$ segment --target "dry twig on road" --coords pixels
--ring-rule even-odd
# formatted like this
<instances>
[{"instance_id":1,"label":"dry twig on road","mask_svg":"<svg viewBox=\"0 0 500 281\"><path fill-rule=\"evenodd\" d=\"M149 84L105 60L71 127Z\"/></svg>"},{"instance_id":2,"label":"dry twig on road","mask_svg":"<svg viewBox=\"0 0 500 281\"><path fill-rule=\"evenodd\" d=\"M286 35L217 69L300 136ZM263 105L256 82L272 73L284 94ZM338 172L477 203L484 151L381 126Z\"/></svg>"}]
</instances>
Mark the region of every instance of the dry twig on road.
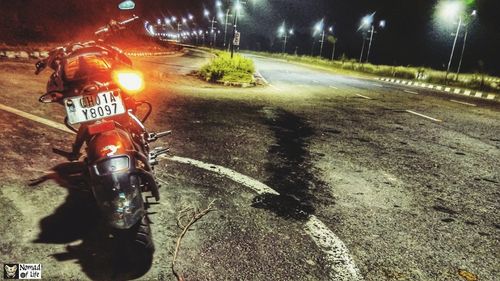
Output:
<instances>
[{"instance_id":1,"label":"dry twig on road","mask_svg":"<svg viewBox=\"0 0 500 281\"><path fill-rule=\"evenodd\" d=\"M206 209L200 211L192 207L185 208L179 212L177 219L177 223L178 227L182 229L182 231L177 240L176 246L174 252L171 264L171 268L172 272L178 281L184 281L184 279L175 269L175 265L180 247L183 238L191 226L208 213L214 210L214 204L216 200L214 198L208 205ZM181 222L182 218L186 217L191 210L190 217L191 217L188 223L184 226Z\"/></svg>"}]
</instances>

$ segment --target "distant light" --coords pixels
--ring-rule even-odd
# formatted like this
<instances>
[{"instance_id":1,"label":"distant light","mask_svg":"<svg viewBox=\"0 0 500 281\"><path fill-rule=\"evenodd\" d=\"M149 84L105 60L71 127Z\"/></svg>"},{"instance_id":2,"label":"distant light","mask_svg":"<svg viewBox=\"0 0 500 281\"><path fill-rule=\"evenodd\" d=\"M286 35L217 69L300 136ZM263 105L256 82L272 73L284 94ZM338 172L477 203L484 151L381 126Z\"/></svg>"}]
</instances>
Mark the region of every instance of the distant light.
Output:
<instances>
[{"instance_id":1,"label":"distant light","mask_svg":"<svg viewBox=\"0 0 500 281\"><path fill-rule=\"evenodd\" d=\"M285 33L285 28L286 27L282 26L278 29L278 33L281 35Z\"/></svg>"},{"instance_id":2,"label":"distant light","mask_svg":"<svg viewBox=\"0 0 500 281\"><path fill-rule=\"evenodd\" d=\"M168 26L169 25L171 24L171 20L167 18L166 17L165 22Z\"/></svg>"},{"instance_id":3,"label":"distant light","mask_svg":"<svg viewBox=\"0 0 500 281\"><path fill-rule=\"evenodd\" d=\"M217 7L221 7L222 5L221 1L217 0L219 1L216 1L216 5Z\"/></svg>"},{"instance_id":4,"label":"distant light","mask_svg":"<svg viewBox=\"0 0 500 281\"><path fill-rule=\"evenodd\" d=\"M453 21L458 17L460 16L464 9L464 6L462 1L455 0L453 1L440 2L439 7L440 14L442 18L449 21Z\"/></svg>"},{"instance_id":5,"label":"distant light","mask_svg":"<svg viewBox=\"0 0 500 281\"><path fill-rule=\"evenodd\" d=\"M188 14L188 18L189 20L193 20L194 18L195 17L191 14Z\"/></svg>"},{"instance_id":6,"label":"distant light","mask_svg":"<svg viewBox=\"0 0 500 281\"><path fill-rule=\"evenodd\" d=\"M386 21L385 20L381 20L379 23L379 27L384 28L386 27Z\"/></svg>"},{"instance_id":7,"label":"distant light","mask_svg":"<svg viewBox=\"0 0 500 281\"><path fill-rule=\"evenodd\" d=\"M471 16L477 16L477 10L473 10L471 14Z\"/></svg>"},{"instance_id":8,"label":"distant light","mask_svg":"<svg viewBox=\"0 0 500 281\"><path fill-rule=\"evenodd\" d=\"M176 22L177 18L174 16L171 17L172 22Z\"/></svg>"},{"instance_id":9,"label":"distant light","mask_svg":"<svg viewBox=\"0 0 500 281\"><path fill-rule=\"evenodd\" d=\"M367 27L371 25L373 21L373 17L372 15L368 15L362 18L362 25L363 27Z\"/></svg>"},{"instance_id":10,"label":"distant light","mask_svg":"<svg viewBox=\"0 0 500 281\"><path fill-rule=\"evenodd\" d=\"M242 9L242 6L240 2L238 1L235 6L235 8L238 12L239 11Z\"/></svg>"},{"instance_id":11,"label":"distant light","mask_svg":"<svg viewBox=\"0 0 500 281\"><path fill-rule=\"evenodd\" d=\"M314 26L315 32L319 32L323 30L323 20L319 21L321 22L316 23L315 28Z\"/></svg>"},{"instance_id":12,"label":"distant light","mask_svg":"<svg viewBox=\"0 0 500 281\"><path fill-rule=\"evenodd\" d=\"M204 11L204 16L208 17L210 14L210 13L206 8Z\"/></svg>"},{"instance_id":13,"label":"distant light","mask_svg":"<svg viewBox=\"0 0 500 281\"><path fill-rule=\"evenodd\" d=\"M182 23L186 24L185 23L187 22L186 18L182 18Z\"/></svg>"},{"instance_id":14,"label":"distant light","mask_svg":"<svg viewBox=\"0 0 500 281\"><path fill-rule=\"evenodd\" d=\"M333 32L333 27L329 27L328 31L329 29L329 32Z\"/></svg>"},{"instance_id":15,"label":"distant light","mask_svg":"<svg viewBox=\"0 0 500 281\"><path fill-rule=\"evenodd\" d=\"M135 8L135 3L133 1L129 0L125 1L124 1L119 4L118 7L121 10L131 10Z\"/></svg>"},{"instance_id":16,"label":"distant light","mask_svg":"<svg viewBox=\"0 0 500 281\"><path fill-rule=\"evenodd\" d=\"M294 30L292 29L290 29L289 32L290 35L293 35L294 34Z\"/></svg>"}]
</instances>

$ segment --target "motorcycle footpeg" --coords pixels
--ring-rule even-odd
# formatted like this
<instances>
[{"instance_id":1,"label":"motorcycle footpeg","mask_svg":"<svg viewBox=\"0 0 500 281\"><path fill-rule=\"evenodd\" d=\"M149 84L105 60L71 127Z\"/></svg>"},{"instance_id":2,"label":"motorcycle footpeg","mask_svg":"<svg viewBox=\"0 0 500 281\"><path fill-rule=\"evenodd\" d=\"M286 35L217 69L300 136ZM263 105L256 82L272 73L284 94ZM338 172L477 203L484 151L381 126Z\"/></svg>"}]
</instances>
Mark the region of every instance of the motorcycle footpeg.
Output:
<instances>
[{"instance_id":1,"label":"motorcycle footpeg","mask_svg":"<svg viewBox=\"0 0 500 281\"><path fill-rule=\"evenodd\" d=\"M169 131L165 131L156 133L149 133L147 136L147 141L149 142L153 142L162 137L164 137L171 134L172 132L171 130L167 130Z\"/></svg>"},{"instance_id":2,"label":"motorcycle footpeg","mask_svg":"<svg viewBox=\"0 0 500 281\"><path fill-rule=\"evenodd\" d=\"M158 164L156 158L162 155L164 155L168 153L169 152L169 148L157 147L158 148L154 148L149 154L150 165L154 165Z\"/></svg>"}]
</instances>

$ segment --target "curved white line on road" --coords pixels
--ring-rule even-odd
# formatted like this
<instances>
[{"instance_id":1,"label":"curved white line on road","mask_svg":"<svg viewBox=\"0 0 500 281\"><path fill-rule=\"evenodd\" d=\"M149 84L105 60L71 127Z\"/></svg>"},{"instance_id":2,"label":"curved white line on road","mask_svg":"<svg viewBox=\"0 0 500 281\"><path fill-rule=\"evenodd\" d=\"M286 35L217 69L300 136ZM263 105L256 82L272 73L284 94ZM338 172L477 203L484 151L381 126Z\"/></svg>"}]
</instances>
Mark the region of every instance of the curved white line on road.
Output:
<instances>
[{"instance_id":1,"label":"curved white line on road","mask_svg":"<svg viewBox=\"0 0 500 281\"><path fill-rule=\"evenodd\" d=\"M304 230L325 255L330 269L330 280L343 281L359 281L363 279L350 254L344 243L320 220L316 216L311 215L305 225ZM199 168L220 174L250 189L259 194L269 193L279 195L279 193L267 185L247 176L225 167L188 158L176 156L162 158L180 163L192 165Z\"/></svg>"}]
</instances>

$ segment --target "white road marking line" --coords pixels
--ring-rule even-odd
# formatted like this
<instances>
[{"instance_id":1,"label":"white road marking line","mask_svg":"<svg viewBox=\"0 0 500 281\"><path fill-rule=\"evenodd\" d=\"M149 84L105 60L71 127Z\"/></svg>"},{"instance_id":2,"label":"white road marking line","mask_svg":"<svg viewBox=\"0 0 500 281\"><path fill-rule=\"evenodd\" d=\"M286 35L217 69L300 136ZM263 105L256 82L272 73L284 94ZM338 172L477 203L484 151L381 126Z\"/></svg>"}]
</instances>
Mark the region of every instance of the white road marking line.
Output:
<instances>
[{"instance_id":1,"label":"white road marking line","mask_svg":"<svg viewBox=\"0 0 500 281\"><path fill-rule=\"evenodd\" d=\"M271 84L268 84L269 86L278 91L282 91L283 90Z\"/></svg>"},{"instance_id":2,"label":"white road marking line","mask_svg":"<svg viewBox=\"0 0 500 281\"><path fill-rule=\"evenodd\" d=\"M372 85L379 87L384 87L384 85L378 84L376 84L372 83Z\"/></svg>"},{"instance_id":3,"label":"white road marking line","mask_svg":"<svg viewBox=\"0 0 500 281\"><path fill-rule=\"evenodd\" d=\"M372 98L359 94L354 94L357 96L361 97L365 99L370 99L371 101Z\"/></svg>"},{"instance_id":4,"label":"white road marking line","mask_svg":"<svg viewBox=\"0 0 500 281\"><path fill-rule=\"evenodd\" d=\"M475 97L477 97L481 98L482 97L482 93L478 92L476 92Z\"/></svg>"},{"instance_id":5,"label":"white road marking line","mask_svg":"<svg viewBox=\"0 0 500 281\"><path fill-rule=\"evenodd\" d=\"M51 127L57 129L70 133L75 134L74 132L70 130L63 124L50 120L19 110L2 104L0 104L0 109L5 111L25 118Z\"/></svg>"},{"instance_id":6,"label":"white road marking line","mask_svg":"<svg viewBox=\"0 0 500 281\"><path fill-rule=\"evenodd\" d=\"M260 72L261 71L256 70L256 74L263 80L265 84L269 84L267 80L265 78Z\"/></svg>"},{"instance_id":7,"label":"white road marking line","mask_svg":"<svg viewBox=\"0 0 500 281\"><path fill-rule=\"evenodd\" d=\"M326 259L330 268L330 280L351 281L359 281L363 279L350 254L344 243L322 222L316 216L311 215L305 224L304 230L321 250L326 255ZM164 157L161 158L177 162L191 165L220 174L251 189L258 194L266 194L264 193L279 195L278 192L266 185L252 178L222 166L202 162L197 160L176 156ZM0 109L13 113L26 118L69 133L74 133L59 123L49 120L5 106L0 104Z\"/></svg>"},{"instance_id":8,"label":"white road marking line","mask_svg":"<svg viewBox=\"0 0 500 281\"><path fill-rule=\"evenodd\" d=\"M346 246L323 222L319 220L316 216L312 215L306 223L305 226L305 230L317 245L326 255L326 259L331 263L330 266L331 271L329 273L330 280L351 280L355 281L362 280L361 274L352 259Z\"/></svg>"},{"instance_id":9,"label":"white road marking line","mask_svg":"<svg viewBox=\"0 0 500 281\"><path fill-rule=\"evenodd\" d=\"M478 106L475 104L469 103L455 100L451 99L450 101L457 103L466 105L471 106Z\"/></svg>"},{"instance_id":10,"label":"white road marking line","mask_svg":"<svg viewBox=\"0 0 500 281\"><path fill-rule=\"evenodd\" d=\"M442 120L437 119L427 116L423 114L418 113L410 110L404 110L407 112L421 117L426 118L430 120L438 122L442 122Z\"/></svg>"},{"instance_id":11,"label":"white road marking line","mask_svg":"<svg viewBox=\"0 0 500 281\"><path fill-rule=\"evenodd\" d=\"M494 94L488 94L486 98L486 99L491 100L495 99L496 95Z\"/></svg>"},{"instance_id":12,"label":"white road marking line","mask_svg":"<svg viewBox=\"0 0 500 281\"><path fill-rule=\"evenodd\" d=\"M338 88L334 86L329 86L330 88L338 90L340 88Z\"/></svg>"},{"instance_id":13,"label":"white road marking line","mask_svg":"<svg viewBox=\"0 0 500 281\"><path fill-rule=\"evenodd\" d=\"M420 94L417 92L412 91L408 90L404 90L404 92L416 95Z\"/></svg>"},{"instance_id":14,"label":"white road marking line","mask_svg":"<svg viewBox=\"0 0 500 281\"><path fill-rule=\"evenodd\" d=\"M162 158L176 162L192 165L196 167L210 171L215 172L224 176L251 189L255 192L259 194L266 194L266 193L278 195L280 194L268 186L254 179L239 173L233 170L217 165L205 163L201 161L177 156L173 156L171 157L162 157Z\"/></svg>"},{"instance_id":15,"label":"white road marking line","mask_svg":"<svg viewBox=\"0 0 500 281\"><path fill-rule=\"evenodd\" d=\"M310 236L313 241L321 250L324 254L330 268L329 276L329 280L350 281L359 281L363 279L351 256L346 246L326 225L315 216L311 215L304 226L304 231ZM196 167L220 174L252 190L258 194L263 194L268 193L278 195L280 194L270 187L252 178L227 168L217 165L205 163L201 161L177 156L172 157L164 157L162 158L177 162L192 165Z\"/></svg>"}]
</instances>

